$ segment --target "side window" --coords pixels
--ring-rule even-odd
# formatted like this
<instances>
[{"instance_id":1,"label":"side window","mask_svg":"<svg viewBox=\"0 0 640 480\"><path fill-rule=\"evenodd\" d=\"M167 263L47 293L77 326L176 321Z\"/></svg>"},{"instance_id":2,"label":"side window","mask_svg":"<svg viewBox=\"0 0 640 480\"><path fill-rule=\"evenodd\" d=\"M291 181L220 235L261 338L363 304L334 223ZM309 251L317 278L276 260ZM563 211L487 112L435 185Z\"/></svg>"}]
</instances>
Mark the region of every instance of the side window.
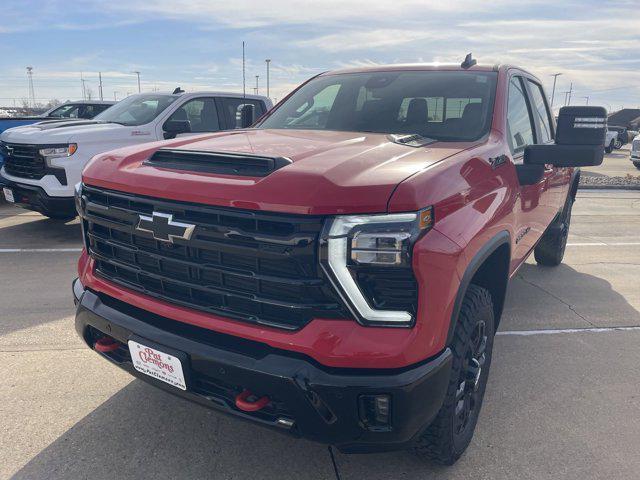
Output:
<instances>
[{"instance_id":1,"label":"side window","mask_svg":"<svg viewBox=\"0 0 640 480\"><path fill-rule=\"evenodd\" d=\"M171 116L168 120L188 120L191 125L191 131L195 133L207 132L211 132L220 130L216 106L214 98L197 98L189 101L178 108Z\"/></svg>"},{"instance_id":2,"label":"side window","mask_svg":"<svg viewBox=\"0 0 640 480\"><path fill-rule=\"evenodd\" d=\"M534 115L540 131L541 137L538 141L540 143L546 143L553 139L553 133L551 125L551 117L543 93L541 86L527 79L531 95L532 107Z\"/></svg>"},{"instance_id":3,"label":"side window","mask_svg":"<svg viewBox=\"0 0 640 480\"><path fill-rule=\"evenodd\" d=\"M265 112L264 103L258 100L228 97L220 97L219 101L222 107L227 126L228 129L241 128L241 111L243 106L249 104L254 106L256 118L260 117Z\"/></svg>"},{"instance_id":4,"label":"side window","mask_svg":"<svg viewBox=\"0 0 640 480\"><path fill-rule=\"evenodd\" d=\"M535 143L534 131L532 121L527 103L525 90L520 77L512 77L509 84L507 115L507 135L512 154L517 155L523 152L526 146Z\"/></svg>"},{"instance_id":5,"label":"side window","mask_svg":"<svg viewBox=\"0 0 640 480\"><path fill-rule=\"evenodd\" d=\"M93 118L96 114L95 110L93 105L84 105L80 108L78 118L89 119Z\"/></svg>"}]
</instances>

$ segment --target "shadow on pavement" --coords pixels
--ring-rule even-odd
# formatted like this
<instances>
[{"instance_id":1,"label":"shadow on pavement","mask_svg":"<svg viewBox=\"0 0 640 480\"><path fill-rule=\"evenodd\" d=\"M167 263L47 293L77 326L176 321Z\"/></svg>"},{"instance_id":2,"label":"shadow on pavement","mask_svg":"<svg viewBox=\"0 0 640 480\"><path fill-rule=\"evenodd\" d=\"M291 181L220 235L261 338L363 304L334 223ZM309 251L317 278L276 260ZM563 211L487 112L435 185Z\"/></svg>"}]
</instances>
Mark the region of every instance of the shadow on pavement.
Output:
<instances>
[{"instance_id":1,"label":"shadow on pavement","mask_svg":"<svg viewBox=\"0 0 640 480\"><path fill-rule=\"evenodd\" d=\"M542 267L530 264L524 264L510 283L501 329L524 329L547 328L633 326L640 325L640 312L604 278L578 271L569 265L563 264L556 267ZM626 273L631 276L638 271L638 266L631 264L613 265L615 271L612 275L622 276Z\"/></svg>"},{"instance_id":2,"label":"shadow on pavement","mask_svg":"<svg viewBox=\"0 0 640 480\"><path fill-rule=\"evenodd\" d=\"M0 225L0 248L60 248L81 247L82 242L80 224L77 219L66 222L50 219L35 213L26 217L17 215L6 217L0 217L4 221Z\"/></svg>"},{"instance_id":3,"label":"shadow on pavement","mask_svg":"<svg viewBox=\"0 0 640 480\"><path fill-rule=\"evenodd\" d=\"M333 468L326 447L293 438L233 419L170 395L136 379L89 414L36 456L15 475L13 479L68 479L85 478L110 480L127 478L188 479L212 478L221 479L334 479Z\"/></svg>"}]
</instances>

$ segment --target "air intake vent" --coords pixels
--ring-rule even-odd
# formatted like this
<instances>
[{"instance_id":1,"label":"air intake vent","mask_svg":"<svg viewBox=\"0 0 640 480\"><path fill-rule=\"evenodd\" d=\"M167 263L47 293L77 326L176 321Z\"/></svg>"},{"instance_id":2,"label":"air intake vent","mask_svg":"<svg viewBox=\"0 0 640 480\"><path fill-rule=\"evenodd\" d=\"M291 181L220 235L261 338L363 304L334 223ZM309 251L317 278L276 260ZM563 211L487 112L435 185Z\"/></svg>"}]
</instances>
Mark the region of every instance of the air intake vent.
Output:
<instances>
[{"instance_id":1,"label":"air intake vent","mask_svg":"<svg viewBox=\"0 0 640 480\"><path fill-rule=\"evenodd\" d=\"M281 157L268 157L242 153L209 152L166 149L159 149L143 164L147 165L170 169L240 176L264 177L276 170L290 164L291 160Z\"/></svg>"}]
</instances>

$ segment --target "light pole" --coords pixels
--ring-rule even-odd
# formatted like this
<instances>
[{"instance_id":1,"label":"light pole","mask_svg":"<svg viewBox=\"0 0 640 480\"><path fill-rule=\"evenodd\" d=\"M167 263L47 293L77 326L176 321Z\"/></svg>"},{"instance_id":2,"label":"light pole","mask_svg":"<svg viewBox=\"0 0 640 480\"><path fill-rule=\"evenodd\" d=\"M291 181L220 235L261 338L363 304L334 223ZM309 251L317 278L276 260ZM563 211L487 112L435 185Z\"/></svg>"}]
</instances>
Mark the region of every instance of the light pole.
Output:
<instances>
[{"instance_id":1,"label":"light pole","mask_svg":"<svg viewBox=\"0 0 640 480\"><path fill-rule=\"evenodd\" d=\"M133 71L132 73L136 74L137 75L138 93L141 93L140 75L140 71Z\"/></svg>"},{"instance_id":2,"label":"light pole","mask_svg":"<svg viewBox=\"0 0 640 480\"><path fill-rule=\"evenodd\" d=\"M255 93L257 96L259 92L259 75L255 75L256 80Z\"/></svg>"},{"instance_id":3,"label":"light pole","mask_svg":"<svg viewBox=\"0 0 640 480\"><path fill-rule=\"evenodd\" d=\"M551 108L553 112L553 110L554 98L556 85L556 81L558 76L562 75L562 73L556 73L554 74L550 75L554 77L552 90L551 103Z\"/></svg>"},{"instance_id":4,"label":"light pole","mask_svg":"<svg viewBox=\"0 0 640 480\"><path fill-rule=\"evenodd\" d=\"M269 73L271 59L265 59L266 67L266 75L267 73L266 80L266 95L268 99L270 96L270 71Z\"/></svg>"},{"instance_id":5,"label":"light pole","mask_svg":"<svg viewBox=\"0 0 640 480\"><path fill-rule=\"evenodd\" d=\"M114 97L114 101L117 101L117 91L114 91L113 93Z\"/></svg>"},{"instance_id":6,"label":"light pole","mask_svg":"<svg viewBox=\"0 0 640 480\"><path fill-rule=\"evenodd\" d=\"M586 104L588 107L589 103L589 96L585 96L581 98L584 98L586 100Z\"/></svg>"}]
</instances>

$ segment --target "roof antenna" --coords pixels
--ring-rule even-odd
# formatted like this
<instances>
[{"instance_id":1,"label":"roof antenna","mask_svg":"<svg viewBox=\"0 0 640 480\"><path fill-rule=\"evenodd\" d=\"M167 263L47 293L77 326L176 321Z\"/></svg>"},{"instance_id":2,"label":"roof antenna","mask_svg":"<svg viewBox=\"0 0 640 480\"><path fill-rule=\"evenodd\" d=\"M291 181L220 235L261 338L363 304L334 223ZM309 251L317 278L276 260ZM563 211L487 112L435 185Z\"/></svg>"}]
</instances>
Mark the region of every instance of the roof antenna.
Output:
<instances>
[{"instance_id":1,"label":"roof antenna","mask_svg":"<svg viewBox=\"0 0 640 480\"><path fill-rule=\"evenodd\" d=\"M185 92L186 91L182 90L179 86L177 87L176 87L172 93L172 94L176 95L177 94L181 94Z\"/></svg>"},{"instance_id":2,"label":"roof antenna","mask_svg":"<svg viewBox=\"0 0 640 480\"><path fill-rule=\"evenodd\" d=\"M468 53L465 58L465 59L461 64L462 69L467 69L477 64L476 60L472 58L472 53Z\"/></svg>"}]
</instances>

